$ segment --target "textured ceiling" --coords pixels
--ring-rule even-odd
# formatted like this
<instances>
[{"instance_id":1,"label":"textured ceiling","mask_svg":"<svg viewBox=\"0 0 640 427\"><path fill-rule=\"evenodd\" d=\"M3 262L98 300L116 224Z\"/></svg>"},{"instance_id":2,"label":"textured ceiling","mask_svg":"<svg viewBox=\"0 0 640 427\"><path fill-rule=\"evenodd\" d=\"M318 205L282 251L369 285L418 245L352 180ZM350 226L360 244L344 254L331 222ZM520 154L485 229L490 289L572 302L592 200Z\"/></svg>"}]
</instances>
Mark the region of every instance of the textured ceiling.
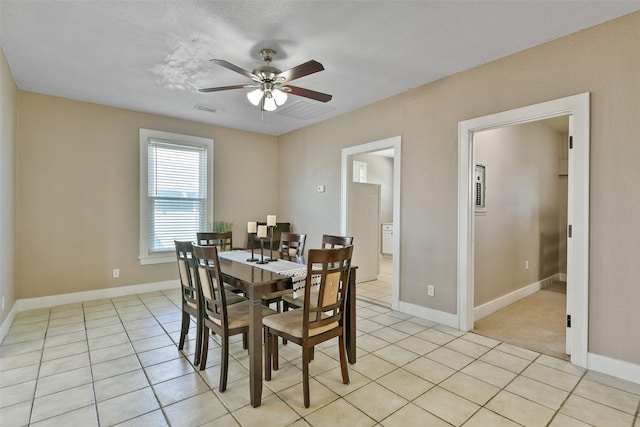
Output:
<instances>
[{"instance_id":1,"label":"textured ceiling","mask_svg":"<svg viewBox=\"0 0 640 427\"><path fill-rule=\"evenodd\" d=\"M177 1L28 1L0 0L0 42L19 89L229 127L277 135L329 118L456 73L640 9L639 1L482 1ZM246 77L209 62L213 58L223 59L248 70L262 63L258 52L266 46L279 52L272 65L285 70L314 58L325 66L324 71L295 80L294 85L332 94L334 98L326 104L293 96L275 113L262 113L247 101L244 89L203 94L197 88L251 83ZM214 113L193 108L198 104L214 108Z\"/></svg>"}]
</instances>

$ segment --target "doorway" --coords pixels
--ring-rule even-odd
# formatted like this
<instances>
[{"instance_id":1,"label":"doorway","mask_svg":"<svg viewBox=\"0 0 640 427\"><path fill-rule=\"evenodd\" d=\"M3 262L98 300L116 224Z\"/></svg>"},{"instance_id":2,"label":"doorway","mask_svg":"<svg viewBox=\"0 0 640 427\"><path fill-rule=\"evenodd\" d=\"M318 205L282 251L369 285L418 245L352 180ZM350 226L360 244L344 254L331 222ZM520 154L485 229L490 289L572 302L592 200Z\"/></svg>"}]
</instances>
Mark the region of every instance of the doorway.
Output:
<instances>
[{"instance_id":1,"label":"doorway","mask_svg":"<svg viewBox=\"0 0 640 427\"><path fill-rule=\"evenodd\" d=\"M474 328L474 229L475 187L474 183L475 161L473 154L475 132L566 115L571 116L570 132L573 136L570 146L568 162L568 188L567 217L569 230L567 244L567 308L568 326L566 330L567 346L571 355L571 363L586 368L587 360L588 297L589 204L589 93L572 96L465 121L459 123L458 202L458 328L466 332Z\"/></svg>"},{"instance_id":2,"label":"doorway","mask_svg":"<svg viewBox=\"0 0 640 427\"><path fill-rule=\"evenodd\" d=\"M536 121L474 133L474 156L476 163L474 182L476 186L474 229L474 332L510 344L566 360L566 284L567 188L568 172L567 168L569 120L568 116Z\"/></svg>"},{"instance_id":3,"label":"doorway","mask_svg":"<svg viewBox=\"0 0 640 427\"><path fill-rule=\"evenodd\" d=\"M392 227L393 237L393 255L391 265L391 308L397 311L399 300L400 242L400 201L401 151L401 138L398 136L342 149L341 176L341 234L350 234L349 226L351 213L349 207L351 200L350 183L353 179L353 157L359 154L378 152L384 150L393 150L393 180L392 211L393 223ZM354 238L354 245L358 244Z\"/></svg>"}]
</instances>

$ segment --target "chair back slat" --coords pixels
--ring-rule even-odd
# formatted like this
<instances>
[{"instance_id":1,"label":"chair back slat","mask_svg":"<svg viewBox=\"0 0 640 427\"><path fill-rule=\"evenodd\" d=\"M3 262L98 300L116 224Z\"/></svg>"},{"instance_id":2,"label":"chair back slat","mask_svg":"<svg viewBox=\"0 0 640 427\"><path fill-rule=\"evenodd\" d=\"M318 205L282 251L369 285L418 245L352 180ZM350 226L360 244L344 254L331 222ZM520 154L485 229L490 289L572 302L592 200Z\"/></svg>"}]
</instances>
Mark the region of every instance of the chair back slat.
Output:
<instances>
[{"instance_id":1,"label":"chair back slat","mask_svg":"<svg viewBox=\"0 0 640 427\"><path fill-rule=\"evenodd\" d=\"M197 279L197 283L203 298L203 313L215 322L221 325L226 325L227 311L224 287L219 266L218 251L217 246L207 246L193 245L194 262L198 270Z\"/></svg>"},{"instance_id":2,"label":"chair back slat","mask_svg":"<svg viewBox=\"0 0 640 427\"><path fill-rule=\"evenodd\" d=\"M233 247L232 236L232 232L231 231L227 232L197 232L197 245L204 246L216 246L219 251L231 251Z\"/></svg>"}]
</instances>

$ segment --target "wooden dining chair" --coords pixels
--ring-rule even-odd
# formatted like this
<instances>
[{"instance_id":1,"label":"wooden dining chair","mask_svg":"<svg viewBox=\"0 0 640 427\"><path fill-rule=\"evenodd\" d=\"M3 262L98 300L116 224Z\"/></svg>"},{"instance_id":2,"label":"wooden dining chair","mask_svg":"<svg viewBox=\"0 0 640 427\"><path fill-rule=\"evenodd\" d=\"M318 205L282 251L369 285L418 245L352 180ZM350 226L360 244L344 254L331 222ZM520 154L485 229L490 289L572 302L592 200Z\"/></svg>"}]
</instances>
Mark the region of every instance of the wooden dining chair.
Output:
<instances>
[{"instance_id":1,"label":"wooden dining chair","mask_svg":"<svg viewBox=\"0 0 640 427\"><path fill-rule=\"evenodd\" d=\"M280 238L279 254L280 258L299 263L303 263L304 251L306 238L306 234L282 232Z\"/></svg>"},{"instance_id":2,"label":"wooden dining chair","mask_svg":"<svg viewBox=\"0 0 640 427\"><path fill-rule=\"evenodd\" d=\"M278 250L280 259L291 261L298 263L304 263L304 247L306 239L306 234L302 234L283 232L280 236L280 246ZM274 303L276 304L276 309L279 313L281 310L281 301L284 296L293 296L293 289L286 289L268 293L262 296L262 303L267 306L269 306Z\"/></svg>"},{"instance_id":3,"label":"wooden dining chair","mask_svg":"<svg viewBox=\"0 0 640 427\"><path fill-rule=\"evenodd\" d=\"M178 349L183 351L186 338L190 325L192 315L196 321L196 349L194 357L194 366L199 364L202 336L202 323L200 320L200 298L195 281L192 259L193 255L193 247L191 241L181 241L175 240L175 245L181 290L182 322Z\"/></svg>"},{"instance_id":4,"label":"wooden dining chair","mask_svg":"<svg viewBox=\"0 0 640 427\"><path fill-rule=\"evenodd\" d=\"M226 232L197 232L197 239L196 243L201 246L217 246L219 251L231 251L233 247L232 231Z\"/></svg>"},{"instance_id":5,"label":"wooden dining chair","mask_svg":"<svg viewBox=\"0 0 640 427\"><path fill-rule=\"evenodd\" d=\"M196 284L202 296L201 312L203 328L200 361L200 370L204 370L206 366L210 330L220 336L221 352L221 367L219 387L219 392L224 392L226 388L229 360L229 336L243 334L243 347L247 349L247 335L249 328L249 301L245 300L234 304L228 304L227 298L229 294L224 289L218 256L218 246L206 246L194 245L194 262L197 269ZM266 307L262 307L264 317L277 312Z\"/></svg>"},{"instance_id":6,"label":"wooden dining chair","mask_svg":"<svg viewBox=\"0 0 640 427\"><path fill-rule=\"evenodd\" d=\"M278 370L278 360L277 337L279 336L302 346L303 390L305 408L310 406L309 387L309 364L314 346L338 336L338 349L343 383L348 385L349 379L345 348L345 305L353 246L348 246L343 248L329 249L313 249L308 252L307 274L303 308L273 315L263 318L263 324L265 331L265 380L270 381L272 368ZM318 292L310 292L312 280L318 282Z\"/></svg>"},{"instance_id":7,"label":"wooden dining chair","mask_svg":"<svg viewBox=\"0 0 640 427\"><path fill-rule=\"evenodd\" d=\"M198 366L202 344L202 318L200 310L201 302L201 298L196 281L197 270L194 263L193 248L193 243L190 241L177 241L176 239L175 243L181 289L182 301L182 317L180 338L178 349L183 350L186 338L190 325L192 315L196 322L196 346L194 358L194 365ZM227 304L235 304L239 302L246 301L244 297L226 289L226 298Z\"/></svg>"}]
</instances>

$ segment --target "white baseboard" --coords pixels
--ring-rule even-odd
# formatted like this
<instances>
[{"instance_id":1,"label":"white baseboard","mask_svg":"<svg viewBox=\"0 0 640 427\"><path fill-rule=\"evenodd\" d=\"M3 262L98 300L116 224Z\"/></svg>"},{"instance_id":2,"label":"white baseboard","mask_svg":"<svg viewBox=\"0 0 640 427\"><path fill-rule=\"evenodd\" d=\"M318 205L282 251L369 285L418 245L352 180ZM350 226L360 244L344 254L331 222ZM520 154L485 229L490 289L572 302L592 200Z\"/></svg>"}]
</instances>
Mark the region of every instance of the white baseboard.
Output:
<instances>
[{"instance_id":1,"label":"white baseboard","mask_svg":"<svg viewBox=\"0 0 640 427\"><path fill-rule=\"evenodd\" d=\"M587 353L587 368L591 370L609 375L628 381L640 384L640 365L599 355L592 353Z\"/></svg>"},{"instance_id":2,"label":"white baseboard","mask_svg":"<svg viewBox=\"0 0 640 427\"><path fill-rule=\"evenodd\" d=\"M12 325L17 313L17 305L15 302L12 307L7 316L0 326L0 342L2 342L4 338L7 334L11 325Z\"/></svg>"},{"instance_id":3,"label":"white baseboard","mask_svg":"<svg viewBox=\"0 0 640 427\"><path fill-rule=\"evenodd\" d=\"M559 280L560 273L554 275L523 287L517 290L502 296L484 304L474 308L474 321L480 320L480 319L512 304L519 300L528 296L542 289L551 285L555 280Z\"/></svg>"},{"instance_id":4,"label":"white baseboard","mask_svg":"<svg viewBox=\"0 0 640 427\"><path fill-rule=\"evenodd\" d=\"M165 281L153 283L101 289L97 290L72 293L42 297L17 300L18 312L35 309L49 307L66 304L81 302L105 298L110 298L134 294L138 294L174 288L178 290L179 284L178 280Z\"/></svg>"},{"instance_id":5,"label":"white baseboard","mask_svg":"<svg viewBox=\"0 0 640 427\"><path fill-rule=\"evenodd\" d=\"M9 314L5 319L0 326L0 342L4 339L17 314L22 311L56 306L105 298L112 298L122 296L179 288L179 282L177 279L168 281L103 289L41 297L16 300Z\"/></svg>"},{"instance_id":6,"label":"white baseboard","mask_svg":"<svg viewBox=\"0 0 640 427\"><path fill-rule=\"evenodd\" d=\"M401 301L398 304L398 311L418 317L458 329L459 328L458 321L458 316L455 314L448 313L409 303Z\"/></svg>"}]
</instances>

